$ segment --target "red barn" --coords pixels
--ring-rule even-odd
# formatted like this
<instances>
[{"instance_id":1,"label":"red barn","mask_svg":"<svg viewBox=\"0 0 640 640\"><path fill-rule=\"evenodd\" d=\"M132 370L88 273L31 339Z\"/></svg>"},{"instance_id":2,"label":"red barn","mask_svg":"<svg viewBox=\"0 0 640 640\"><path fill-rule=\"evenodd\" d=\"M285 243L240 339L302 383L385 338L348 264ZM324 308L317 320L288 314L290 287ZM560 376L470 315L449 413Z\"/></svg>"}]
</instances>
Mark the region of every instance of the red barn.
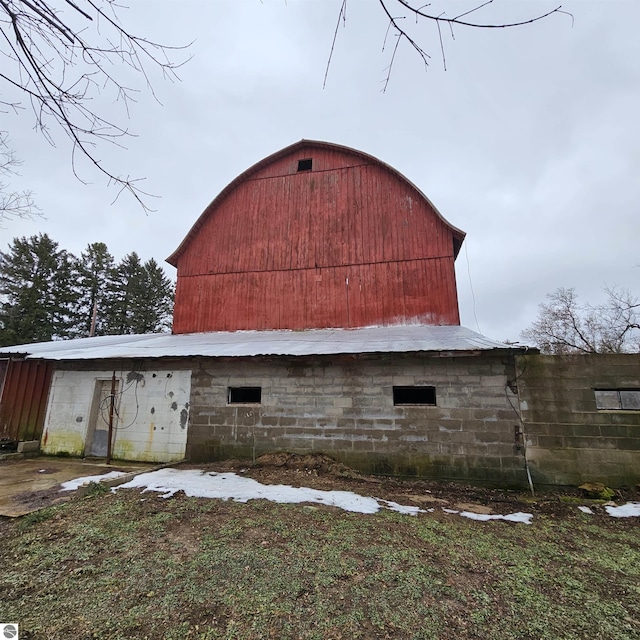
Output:
<instances>
[{"instance_id":1,"label":"red barn","mask_svg":"<svg viewBox=\"0 0 640 640\"><path fill-rule=\"evenodd\" d=\"M446 221L423 193L396 170L368 154L343 146L304 139L260 161L232 181L205 210L176 251L167 259L178 271L173 333L182 333L252 329L297 329L409 324L460 325L454 263L465 234Z\"/></svg>"},{"instance_id":2,"label":"red barn","mask_svg":"<svg viewBox=\"0 0 640 640\"><path fill-rule=\"evenodd\" d=\"M542 356L527 348L497 342L460 326L453 264L465 235L442 218L426 197L398 172L369 155L337 145L303 140L259 162L234 180L207 208L169 261L178 268L174 334L105 336L10 347L0 351L0 377L7 372L4 388L0 379L0 429L26 451L40 445L48 454L97 455L111 451L115 458L160 462L252 459L272 452L320 453L366 472L510 483L577 484L591 479L612 486L629 486L638 481L640 368L634 355ZM114 410L110 420L105 420L105 399Z\"/></svg>"}]
</instances>

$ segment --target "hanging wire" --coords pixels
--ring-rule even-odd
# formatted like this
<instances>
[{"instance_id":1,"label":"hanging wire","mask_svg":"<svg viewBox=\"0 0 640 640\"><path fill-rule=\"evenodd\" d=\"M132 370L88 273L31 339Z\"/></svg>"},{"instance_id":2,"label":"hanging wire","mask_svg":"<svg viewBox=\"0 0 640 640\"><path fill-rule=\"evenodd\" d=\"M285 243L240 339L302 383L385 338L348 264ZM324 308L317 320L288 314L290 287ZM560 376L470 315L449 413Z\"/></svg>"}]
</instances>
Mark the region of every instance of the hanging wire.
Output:
<instances>
[{"instance_id":1,"label":"hanging wire","mask_svg":"<svg viewBox=\"0 0 640 640\"><path fill-rule=\"evenodd\" d=\"M105 424L109 425L108 415L113 397L113 402L114 412L120 422L121 417L118 411L118 406L125 393L133 386L136 405L136 411L133 419L127 426L117 426L117 423L113 428L116 430L124 430L130 428L135 422L139 414L139 403L137 391L140 379L137 375L127 386L120 391L108 395L103 398L99 405L99 410L100 416ZM122 369L120 375L120 381L122 378Z\"/></svg>"},{"instance_id":2,"label":"hanging wire","mask_svg":"<svg viewBox=\"0 0 640 640\"><path fill-rule=\"evenodd\" d=\"M464 243L467 268L468 275L470 287L472 298L472 306L474 318L478 332L478 333L482 333L478 321L476 311L476 302L474 290L471 277L470 266L468 255L467 247L468 241Z\"/></svg>"}]
</instances>

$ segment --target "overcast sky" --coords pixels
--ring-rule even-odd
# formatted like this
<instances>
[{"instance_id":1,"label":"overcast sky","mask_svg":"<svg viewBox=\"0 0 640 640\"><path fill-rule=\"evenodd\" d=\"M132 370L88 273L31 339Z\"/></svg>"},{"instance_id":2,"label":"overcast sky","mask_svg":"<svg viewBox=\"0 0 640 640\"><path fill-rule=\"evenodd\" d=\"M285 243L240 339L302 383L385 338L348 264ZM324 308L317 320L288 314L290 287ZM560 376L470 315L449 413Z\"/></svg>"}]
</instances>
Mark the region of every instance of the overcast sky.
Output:
<instances>
[{"instance_id":1,"label":"overcast sky","mask_svg":"<svg viewBox=\"0 0 640 640\"><path fill-rule=\"evenodd\" d=\"M77 256L89 242L104 241L117 259L132 251L161 263L173 252L207 204L241 172L264 157L302 138L324 140L362 150L397 168L429 197L445 218L468 234L456 264L462 324L493 338L515 340L536 316L538 304L557 287L575 287L582 301L600 302L604 285L624 285L640 295L640 99L640 2L568 1L562 7L575 16L555 15L531 26L502 30L455 29L455 41L445 32L446 73L443 68L436 28L428 24L417 34L432 59L428 72L408 45L399 48L387 92L381 93L391 50L381 51L387 23L376 1L349 0L346 27L340 28L327 83L323 90L325 68L342 0L180 0L132 0L119 16L128 30L174 46L194 41L187 53L193 57L180 69L180 83L152 79L160 104L142 91L124 124L139 136L126 142L127 150L100 145L96 154L113 172L145 178L144 189L161 197L150 202L156 211L147 216L131 198L123 195L112 205L116 191L83 163L77 169L90 184L84 186L72 175L68 143L54 131L58 145L54 149L34 130L32 113L0 114L0 129L8 130L15 150L24 163L13 187L31 189L47 220L8 220L0 231L0 249L5 250L13 237L45 232ZM554 2L504 2L475 15L479 19L509 21L555 8ZM451 14L473 7L473 3L439 2ZM118 105L106 99L95 103L116 119L119 115Z\"/></svg>"}]
</instances>

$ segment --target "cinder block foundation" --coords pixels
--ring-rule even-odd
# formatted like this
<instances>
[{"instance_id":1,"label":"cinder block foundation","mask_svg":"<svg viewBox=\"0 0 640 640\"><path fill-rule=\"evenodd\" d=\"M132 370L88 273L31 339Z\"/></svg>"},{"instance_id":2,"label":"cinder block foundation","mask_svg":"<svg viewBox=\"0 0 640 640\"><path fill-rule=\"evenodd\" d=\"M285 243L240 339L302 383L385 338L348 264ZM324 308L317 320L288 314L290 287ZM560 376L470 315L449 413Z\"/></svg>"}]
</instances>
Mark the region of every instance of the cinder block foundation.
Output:
<instances>
[{"instance_id":1,"label":"cinder block foundation","mask_svg":"<svg viewBox=\"0 0 640 640\"><path fill-rule=\"evenodd\" d=\"M267 452L281 451L325 453L355 468L368 472L428 477L475 480L523 487L527 482L523 456L514 439L514 425L518 425L518 416L508 399L517 406L517 398L507 387L507 379L513 376L513 360L507 355L481 355L450 357L399 355L335 356L308 358L252 358L250 368L240 360L200 360L192 375L191 419L187 443L187 457L195 462L236 457L253 458ZM393 386L435 386L436 406L393 406ZM254 405L228 405L229 386L261 386L261 403Z\"/></svg>"}]
</instances>

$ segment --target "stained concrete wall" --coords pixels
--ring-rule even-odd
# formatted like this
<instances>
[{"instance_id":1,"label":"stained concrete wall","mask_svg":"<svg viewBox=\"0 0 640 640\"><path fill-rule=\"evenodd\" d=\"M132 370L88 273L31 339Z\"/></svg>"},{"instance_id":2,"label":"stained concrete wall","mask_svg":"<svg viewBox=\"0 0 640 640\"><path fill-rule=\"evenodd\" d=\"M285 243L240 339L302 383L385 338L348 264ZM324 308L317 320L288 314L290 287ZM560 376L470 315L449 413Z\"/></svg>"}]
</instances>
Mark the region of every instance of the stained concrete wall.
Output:
<instances>
[{"instance_id":1,"label":"stained concrete wall","mask_svg":"<svg viewBox=\"0 0 640 640\"><path fill-rule=\"evenodd\" d=\"M613 487L634 485L640 481L640 411L597 410L594 389L640 389L640 355L620 355L593 354L591 355L549 356L537 355L516 357L518 376L517 382L527 441L527 457L535 482L565 485L577 485L587 481L599 481Z\"/></svg>"},{"instance_id":2,"label":"stained concrete wall","mask_svg":"<svg viewBox=\"0 0 640 640\"><path fill-rule=\"evenodd\" d=\"M116 412L114 417L115 435L113 453L114 459L169 462L184 459L187 436L191 371L187 370L167 369L128 369L120 362L117 369L118 391L115 406ZM74 456L88 455L86 448L88 438L91 434L90 423L95 412L96 382L111 380L113 369L76 370L64 369L65 365L59 365L53 375L41 447L45 454L67 453ZM102 421L108 417L108 409L102 408Z\"/></svg>"},{"instance_id":3,"label":"stained concrete wall","mask_svg":"<svg viewBox=\"0 0 640 640\"><path fill-rule=\"evenodd\" d=\"M269 451L322 452L363 471L449 478L467 478L513 484L525 484L524 458L514 441L514 427L518 424L517 397L505 386L509 377L513 378L513 362L506 356L429 357L425 356L381 355L304 358L200 359L194 368L192 380L191 416L186 455L193 461L256 456ZM393 385L432 385L436 387L436 406L393 406ZM263 389L260 405L228 405L228 387L257 385Z\"/></svg>"}]
</instances>

